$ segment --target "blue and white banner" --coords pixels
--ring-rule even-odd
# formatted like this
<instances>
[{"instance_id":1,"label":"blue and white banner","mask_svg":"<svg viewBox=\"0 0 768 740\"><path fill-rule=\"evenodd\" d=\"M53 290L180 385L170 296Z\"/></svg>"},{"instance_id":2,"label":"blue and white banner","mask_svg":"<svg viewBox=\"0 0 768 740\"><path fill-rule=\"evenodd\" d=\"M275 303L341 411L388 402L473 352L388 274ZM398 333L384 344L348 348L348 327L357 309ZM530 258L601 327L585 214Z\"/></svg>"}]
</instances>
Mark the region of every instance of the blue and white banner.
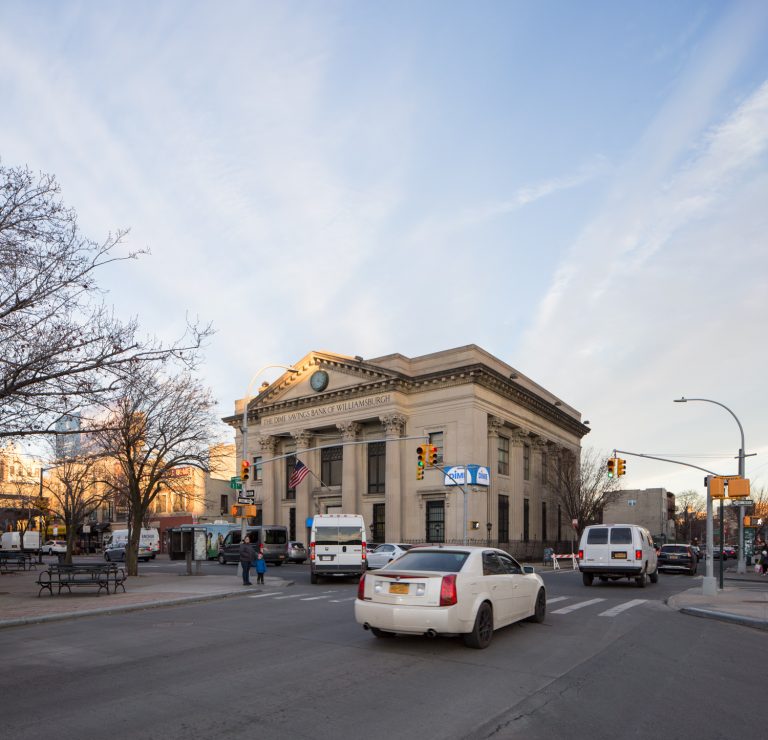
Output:
<instances>
[{"instance_id":1,"label":"blue and white banner","mask_svg":"<svg viewBox=\"0 0 768 740\"><path fill-rule=\"evenodd\" d=\"M486 466L470 465L464 466L452 466L445 469L446 472L444 482L445 486L461 485L490 486L490 469Z\"/></svg>"}]
</instances>

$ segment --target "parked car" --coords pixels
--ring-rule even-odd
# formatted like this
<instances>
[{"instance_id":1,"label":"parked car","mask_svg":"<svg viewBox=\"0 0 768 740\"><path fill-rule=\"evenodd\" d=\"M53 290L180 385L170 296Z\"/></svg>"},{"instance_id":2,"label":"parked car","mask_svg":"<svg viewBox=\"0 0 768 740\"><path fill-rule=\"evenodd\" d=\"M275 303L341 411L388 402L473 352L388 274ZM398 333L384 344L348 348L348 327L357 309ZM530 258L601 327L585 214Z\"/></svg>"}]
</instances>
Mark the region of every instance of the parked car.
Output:
<instances>
[{"instance_id":1,"label":"parked car","mask_svg":"<svg viewBox=\"0 0 768 740\"><path fill-rule=\"evenodd\" d=\"M288 541L288 549L287 562L300 563L304 563L308 556L307 550L302 542L294 541Z\"/></svg>"},{"instance_id":2,"label":"parked car","mask_svg":"<svg viewBox=\"0 0 768 740\"><path fill-rule=\"evenodd\" d=\"M373 551L368 553L367 558L369 569L381 568L388 563L397 558L413 546L406 544L385 543L380 545Z\"/></svg>"},{"instance_id":3,"label":"parked car","mask_svg":"<svg viewBox=\"0 0 768 740\"><path fill-rule=\"evenodd\" d=\"M104 555L106 561L111 562L125 562L126 558L126 549L127 543L124 541L112 542L105 548ZM146 562L150 560L153 556L151 548L140 544L138 556L138 560Z\"/></svg>"},{"instance_id":4,"label":"parked car","mask_svg":"<svg viewBox=\"0 0 768 740\"><path fill-rule=\"evenodd\" d=\"M543 581L530 566L522 566L507 553L499 549L473 546L430 546L413 548L375 572L366 572L360 579L354 611L356 621L378 638L392 637L397 633L431 636L460 634L468 647L482 649L490 644L495 630L521 620L543 622L546 611L546 594Z\"/></svg>"},{"instance_id":5,"label":"parked car","mask_svg":"<svg viewBox=\"0 0 768 740\"><path fill-rule=\"evenodd\" d=\"M735 548L726 544L722 549L719 545L713 546L713 559L719 560L721 556L721 550L724 563L729 559L734 559L737 557Z\"/></svg>"},{"instance_id":6,"label":"parked car","mask_svg":"<svg viewBox=\"0 0 768 740\"><path fill-rule=\"evenodd\" d=\"M692 546L684 544L663 544L660 550L657 567L659 571L683 571L693 576L697 573L698 558Z\"/></svg>"},{"instance_id":7,"label":"parked car","mask_svg":"<svg viewBox=\"0 0 768 740\"><path fill-rule=\"evenodd\" d=\"M65 554L67 548L66 541L58 540L47 540L43 545L41 549L44 554L52 555L55 554Z\"/></svg>"}]
</instances>

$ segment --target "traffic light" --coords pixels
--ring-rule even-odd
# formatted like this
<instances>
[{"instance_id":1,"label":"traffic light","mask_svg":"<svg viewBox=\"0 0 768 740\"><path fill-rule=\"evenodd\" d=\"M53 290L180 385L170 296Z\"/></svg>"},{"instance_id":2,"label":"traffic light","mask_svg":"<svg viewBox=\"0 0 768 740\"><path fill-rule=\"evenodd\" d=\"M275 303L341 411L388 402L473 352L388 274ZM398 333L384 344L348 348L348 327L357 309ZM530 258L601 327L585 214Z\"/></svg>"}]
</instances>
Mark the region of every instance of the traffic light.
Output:
<instances>
[{"instance_id":1,"label":"traffic light","mask_svg":"<svg viewBox=\"0 0 768 740\"><path fill-rule=\"evenodd\" d=\"M626 474L626 460L619 458L617 460L617 475L618 477L622 476Z\"/></svg>"},{"instance_id":2,"label":"traffic light","mask_svg":"<svg viewBox=\"0 0 768 740\"><path fill-rule=\"evenodd\" d=\"M434 445L428 445L428 456L427 465L430 467L434 467L437 463L438 448Z\"/></svg>"},{"instance_id":3,"label":"traffic light","mask_svg":"<svg viewBox=\"0 0 768 740\"><path fill-rule=\"evenodd\" d=\"M607 462L607 474L609 478L615 477L616 471L616 462L617 462L616 458L609 458Z\"/></svg>"},{"instance_id":4,"label":"traffic light","mask_svg":"<svg viewBox=\"0 0 768 740\"><path fill-rule=\"evenodd\" d=\"M421 445L417 447L417 471L416 476L417 480L422 480L424 477L424 469L426 464L427 452L427 445Z\"/></svg>"},{"instance_id":5,"label":"traffic light","mask_svg":"<svg viewBox=\"0 0 768 740\"><path fill-rule=\"evenodd\" d=\"M241 479L246 482L249 478L249 471L250 465L247 460L241 460Z\"/></svg>"}]
</instances>

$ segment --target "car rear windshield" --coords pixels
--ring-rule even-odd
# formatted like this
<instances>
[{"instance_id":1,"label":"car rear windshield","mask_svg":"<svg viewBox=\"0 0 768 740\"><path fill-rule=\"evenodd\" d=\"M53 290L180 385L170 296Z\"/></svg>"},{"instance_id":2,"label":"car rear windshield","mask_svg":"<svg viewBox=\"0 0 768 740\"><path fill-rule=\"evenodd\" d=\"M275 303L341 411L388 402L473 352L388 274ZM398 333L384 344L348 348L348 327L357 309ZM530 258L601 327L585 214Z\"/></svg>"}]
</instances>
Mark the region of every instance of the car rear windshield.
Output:
<instances>
[{"instance_id":1,"label":"car rear windshield","mask_svg":"<svg viewBox=\"0 0 768 740\"><path fill-rule=\"evenodd\" d=\"M273 545L276 544L285 544L287 541L287 532L283 529L264 529L263 531L265 544Z\"/></svg>"},{"instance_id":2,"label":"car rear windshield","mask_svg":"<svg viewBox=\"0 0 768 740\"><path fill-rule=\"evenodd\" d=\"M315 545L362 545L362 531L360 527L349 526L349 527L342 526L322 527L318 526L315 531Z\"/></svg>"},{"instance_id":3,"label":"car rear windshield","mask_svg":"<svg viewBox=\"0 0 768 740\"><path fill-rule=\"evenodd\" d=\"M598 529L590 529L588 533L587 540L587 544L608 544L608 528L600 528Z\"/></svg>"},{"instance_id":4,"label":"car rear windshield","mask_svg":"<svg viewBox=\"0 0 768 740\"><path fill-rule=\"evenodd\" d=\"M441 551L422 551L418 549L410 549L390 565L391 569L396 570L430 571L441 572L459 572L467 559L469 553L463 552Z\"/></svg>"},{"instance_id":5,"label":"car rear windshield","mask_svg":"<svg viewBox=\"0 0 768 740\"><path fill-rule=\"evenodd\" d=\"M611 535L610 539L612 545L625 544L632 544L632 532L630 528L618 527L611 528Z\"/></svg>"},{"instance_id":6,"label":"car rear windshield","mask_svg":"<svg viewBox=\"0 0 768 740\"><path fill-rule=\"evenodd\" d=\"M661 549L661 553L669 553L688 554L688 547L681 545L663 545Z\"/></svg>"}]
</instances>

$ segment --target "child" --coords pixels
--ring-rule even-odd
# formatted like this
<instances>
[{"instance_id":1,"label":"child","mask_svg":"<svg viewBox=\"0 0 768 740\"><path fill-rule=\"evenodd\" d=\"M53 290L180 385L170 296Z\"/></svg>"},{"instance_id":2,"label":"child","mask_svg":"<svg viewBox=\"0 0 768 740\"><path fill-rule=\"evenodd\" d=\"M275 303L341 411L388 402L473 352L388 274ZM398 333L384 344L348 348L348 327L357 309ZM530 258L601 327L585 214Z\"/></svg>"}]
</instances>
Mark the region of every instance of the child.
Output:
<instances>
[{"instance_id":1,"label":"child","mask_svg":"<svg viewBox=\"0 0 768 740\"><path fill-rule=\"evenodd\" d=\"M259 552L257 556L256 562L257 584L264 584L264 575L267 569L266 561L264 559L263 554Z\"/></svg>"}]
</instances>

